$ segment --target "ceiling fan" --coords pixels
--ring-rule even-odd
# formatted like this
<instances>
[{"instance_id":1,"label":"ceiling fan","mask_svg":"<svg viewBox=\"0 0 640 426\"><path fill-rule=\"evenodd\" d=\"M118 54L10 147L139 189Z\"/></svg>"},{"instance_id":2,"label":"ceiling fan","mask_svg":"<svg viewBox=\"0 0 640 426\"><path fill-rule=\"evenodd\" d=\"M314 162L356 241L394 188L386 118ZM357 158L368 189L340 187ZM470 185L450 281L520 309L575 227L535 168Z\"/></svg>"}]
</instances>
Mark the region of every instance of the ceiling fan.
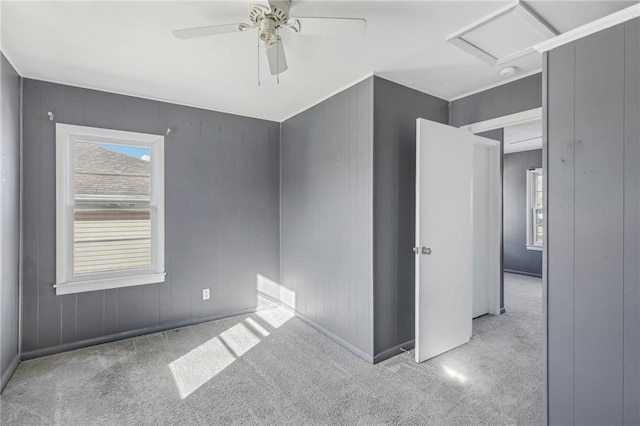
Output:
<instances>
[{"instance_id":1,"label":"ceiling fan","mask_svg":"<svg viewBox=\"0 0 640 426\"><path fill-rule=\"evenodd\" d=\"M366 30L366 20L361 18L307 17L290 17L290 0L268 0L267 5L259 4L249 4L249 23L236 23L199 27L176 30L172 32L174 36L180 39L190 39L239 32L245 32L257 29L259 40L263 42L268 61L271 74L276 75L288 70L282 39L279 34L280 29L289 30L295 33L308 35L349 36L362 36Z\"/></svg>"}]
</instances>

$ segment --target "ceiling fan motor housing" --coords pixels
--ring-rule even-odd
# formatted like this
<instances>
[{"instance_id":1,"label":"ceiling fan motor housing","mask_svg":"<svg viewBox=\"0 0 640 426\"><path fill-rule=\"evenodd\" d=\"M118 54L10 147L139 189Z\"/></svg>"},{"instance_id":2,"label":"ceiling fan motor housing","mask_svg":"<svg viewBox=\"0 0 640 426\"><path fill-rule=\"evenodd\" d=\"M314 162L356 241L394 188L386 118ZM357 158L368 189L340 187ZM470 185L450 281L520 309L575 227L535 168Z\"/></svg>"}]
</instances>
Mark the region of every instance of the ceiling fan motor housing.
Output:
<instances>
[{"instance_id":1,"label":"ceiling fan motor housing","mask_svg":"<svg viewBox=\"0 0 640 426\"><path fill-rule=\"evenodd\" d=\"M272 0L268 2L269 7L266 7L260 4L255 4L250 6L249 15L250 20L255 24L259 26L263 19L272 19L278 29L281 25L287 23L289 19L290 5L290 0Z\"/></svg>"}]
</instances>

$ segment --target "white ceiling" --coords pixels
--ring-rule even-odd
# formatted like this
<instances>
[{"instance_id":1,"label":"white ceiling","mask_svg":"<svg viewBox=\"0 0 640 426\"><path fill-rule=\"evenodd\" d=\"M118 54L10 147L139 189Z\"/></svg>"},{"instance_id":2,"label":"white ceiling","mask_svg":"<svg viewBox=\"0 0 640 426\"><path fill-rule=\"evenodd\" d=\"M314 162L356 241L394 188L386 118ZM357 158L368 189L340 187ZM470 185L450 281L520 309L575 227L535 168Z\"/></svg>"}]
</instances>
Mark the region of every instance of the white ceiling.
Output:
<instances>
[{"instance_id":1,"label":"white ceiling","mask_svg":"<svg viewBox=\"0 0 640 426\"><path fill-rule=\"evenodd\" d=\"M503 138L504 142L504 154L508 153L540 149L542 148L542 120L537 120L533 122L506 127L504 129L504 134Z\"/></svg>"},{"instance_id":2,"label":"white ceiling","mask_svg":"<svg viewBox=\"0 0 640 426\"><path fill-rule=\"evenodd\" d=\"M291 16L363 17L369 22L366 36L360 40L305 36L288 32L283 35L289 70L280 76L280 84L269 74L265 56L260 54L261 86L257 87L257 37L255 32L239 33L193 40L178 40L170 32L181 28L247 21L247 1L240 0L228 2L114 2L2 2L1 49L25 77L162 100L279 121L286 119L374 72L380 76L448 100L507 81L498 76L499 70L447 43L445 37L507 5L513 1L343 1L293 0ZM558 31L563 32L626 7L638 1L528 1L528 5ZM536 53L513 61L519 70L513 80L540 70L540 56Z\"/></svg>"}]
</instances>

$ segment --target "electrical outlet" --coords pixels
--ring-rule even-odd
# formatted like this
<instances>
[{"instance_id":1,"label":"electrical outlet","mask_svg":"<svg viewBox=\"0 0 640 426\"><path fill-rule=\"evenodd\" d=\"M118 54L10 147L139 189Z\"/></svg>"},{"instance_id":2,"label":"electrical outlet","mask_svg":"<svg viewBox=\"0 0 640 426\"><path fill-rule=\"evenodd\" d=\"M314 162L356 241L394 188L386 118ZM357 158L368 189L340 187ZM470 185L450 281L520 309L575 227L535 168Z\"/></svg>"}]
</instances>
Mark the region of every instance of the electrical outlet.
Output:
<instances>
[{"instance_id":1,"label":"electrical outlet","mask_svg":"<svg viewBox=\"0 0 640 426\"><path fill-rule=\"evenodd\" d=\"M206 288L202 290L202 299L205 300L209 300L210 298L210 289L208 288Z\"/></svg>"}]
</instances>

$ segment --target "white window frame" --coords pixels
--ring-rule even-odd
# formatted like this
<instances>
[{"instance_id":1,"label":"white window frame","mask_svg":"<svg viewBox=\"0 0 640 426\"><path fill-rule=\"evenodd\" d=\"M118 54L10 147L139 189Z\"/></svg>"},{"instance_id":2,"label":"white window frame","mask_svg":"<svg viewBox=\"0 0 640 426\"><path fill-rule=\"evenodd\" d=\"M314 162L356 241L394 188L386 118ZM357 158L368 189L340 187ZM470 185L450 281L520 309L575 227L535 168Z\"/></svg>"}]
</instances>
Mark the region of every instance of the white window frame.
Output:
<instances>
[{"instance_id":1,"label":"white window frame","mask_svg":"<svg viewBox=\"0 0 640 426\"><path fill-rule=\"evenodd\" d=\"M56 283L56 295L60 295L165 282L164 247L164 136L160 135L140 133L56 123ZM152 226L151 249L152 255L151 268L91 274L73 275L73 228L74 194L74 147L76 141L143 147L151 149L151 185L150 204L152 212Z\"/></svg>"},{"instance_id":2,"label":"white window frame","mask_svg":"<svg viewBox=\"0 0 640 426\"><path fill-rule=\"evenodd\" d=\"M543 176L542 168L536 168L527 170L526 189L526 206L527 216L526 220L527 228L527 236L526 249L531 250L542 251L543 247L543 241L540 242L536 242L534 237L535 233L534 229L535 225L534 208L536 202L535 198L536 190L535 186L536 184L536 176Z\"/></svg>"}]
</instances>

